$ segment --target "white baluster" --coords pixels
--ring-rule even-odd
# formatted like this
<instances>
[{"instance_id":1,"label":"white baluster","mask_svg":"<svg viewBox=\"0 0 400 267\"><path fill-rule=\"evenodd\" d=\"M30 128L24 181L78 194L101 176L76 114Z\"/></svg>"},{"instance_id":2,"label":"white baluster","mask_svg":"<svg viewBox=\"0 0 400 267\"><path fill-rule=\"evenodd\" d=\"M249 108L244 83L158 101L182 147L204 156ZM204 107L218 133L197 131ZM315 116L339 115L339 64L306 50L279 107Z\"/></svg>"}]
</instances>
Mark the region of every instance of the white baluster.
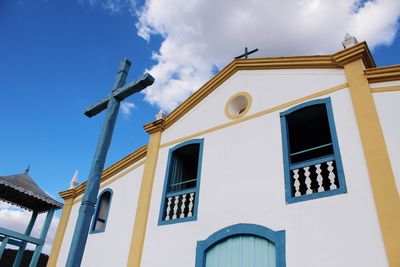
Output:
<instances>
[{"instance_id":1,"label":"white baluster","mask_svg":"<svg viewBox=\"0 0 400 267\"><path fill-rule=\"evenodd\" d=\"M193 209L194 197L194 192L192 193L190 193L189 203L188 208L189 208L188 212L187 217L189 217L193 216L193 212L192 214Z\"/></svg>"},{"instance_id":2,"label":"white baluster","mask_svg":"<svg viewBox=\"0 0 400 267\"><path fill-rule=\"evenodd\" d=\"M321 167L321 164L317 164L315 165L316 169L317 177L317 181L319 186L318 188L318 192L322 192L325 191L325 190L322 184L323 182L323 178L321 174L322 171L320 167Z\"/></svg>"},{"instance_id":3,"label":"white baluster","mask_svg":"<svg viewBox=\"0 0 400 267\"><path fill-rule=\"evenodd\" d=\"M165 221L166 221L170 220L170 216L169 215L171 208L171 203L172 197L168 197L167 207L166 210L166 214Z\"/></svg>"},{"instance_id":4,"label":"white baluster","mask_svg":"<svg viewBox=\"0 0 400 267\"><path fill-rule=\"evenodd\" d=\"M337 187L335 183L335 177L336 177L333 171L334 167L332 166L333 162L334 161L329 161L327 162L328 168L327 168L329 172L329 173L328 177L330 181L331 185L330 186L330 190L337 189Z\"/></svg>"},{"instance_id":5,"label":"white baluster","mask_svg":"<svg viewBox=\"0 0 400 267\"><path fill-rule=\"evenodd\" d=\"M187 194L185 194L182 196L182 200L181 211L180 218L184 218L185 216L184 212L186 205L185 207L186 198Z\"/></svg>"},{"instance_id":6,"label":"white baluster","mask_svg":"<svg viewBox=\"0 0 400 267\"><path fill-rule=\"evenodd\" d=\"M295 169L294 171L293 169L294 175L293 174L294 183L295 193L295 197L301 196L300 187L300 183L298 179L299 177L299 169Z\"/></svg>"},{"instance_id":7,"label":"white baluster","mask_svg":"<svg viewBox=\"0 0 400 267\"><path fill-rule=\"evenodd\" d=\"M177 219L177 212L178 208L179 196L175 196L174 206L173 210L173 214L172 219Z\"/></svg>"},{"instance_id":8,"label":"white baluster","mask_svg":"<svg viewBox=\"0 0 400 267\"><path fill-rule=\"evenodd\" d=\"M306 194L312 194L313 192L311 188L311 182L309 168L311 167L305 167L303 168L305 172L304 174L306 178L305 181L305 185L306 183L307 189Z\"/></svg>"}]
</instances>

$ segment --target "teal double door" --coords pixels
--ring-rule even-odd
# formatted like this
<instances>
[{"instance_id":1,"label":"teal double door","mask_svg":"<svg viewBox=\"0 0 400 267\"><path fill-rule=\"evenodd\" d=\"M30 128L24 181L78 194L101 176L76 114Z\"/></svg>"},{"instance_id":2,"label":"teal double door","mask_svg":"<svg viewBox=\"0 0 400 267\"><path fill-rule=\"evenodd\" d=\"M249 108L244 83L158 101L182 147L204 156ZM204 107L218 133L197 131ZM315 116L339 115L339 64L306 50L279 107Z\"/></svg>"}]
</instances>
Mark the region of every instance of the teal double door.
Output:
<instances>
[{"instance_id":1,"label":"teal double door","mask_svg":"<svg viewBox=\"0 0 400 267\"><path fill-rule=\"evenodd\" d=\"M238 235L230 237L219 242L207 251L205 257L205 267L276 267L276 257L275 244L261 237L250 235Z\"/></svg>"}]
</instances>

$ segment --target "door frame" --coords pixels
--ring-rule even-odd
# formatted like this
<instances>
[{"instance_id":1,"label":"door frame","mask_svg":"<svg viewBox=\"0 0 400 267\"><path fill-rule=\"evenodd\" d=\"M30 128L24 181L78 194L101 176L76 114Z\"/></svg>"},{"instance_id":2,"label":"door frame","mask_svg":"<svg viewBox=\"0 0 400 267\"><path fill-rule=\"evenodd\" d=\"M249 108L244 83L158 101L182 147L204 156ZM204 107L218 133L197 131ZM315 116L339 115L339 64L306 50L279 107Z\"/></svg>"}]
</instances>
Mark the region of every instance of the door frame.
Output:
<instances>
[{"instance_id":1,"label":"door frame","mask_svg":"<svg viewBox=\"0 0 400 267\"><path fill-rule=\"evenodd\" d=\"M236 224L224 228L216 232L211 235L206 239L202 241L197 242L195 267L205 267L205 262L206 254L209 249L213 247L217 244L225 240L234 236L243 235L248 235L260 237L265 239L271 242L275 245L276 255L276 267L286 267L285 244L285 230L278 231L274 231L266 227L260 225L252 224Z\"/></svg>"}]
</instances>

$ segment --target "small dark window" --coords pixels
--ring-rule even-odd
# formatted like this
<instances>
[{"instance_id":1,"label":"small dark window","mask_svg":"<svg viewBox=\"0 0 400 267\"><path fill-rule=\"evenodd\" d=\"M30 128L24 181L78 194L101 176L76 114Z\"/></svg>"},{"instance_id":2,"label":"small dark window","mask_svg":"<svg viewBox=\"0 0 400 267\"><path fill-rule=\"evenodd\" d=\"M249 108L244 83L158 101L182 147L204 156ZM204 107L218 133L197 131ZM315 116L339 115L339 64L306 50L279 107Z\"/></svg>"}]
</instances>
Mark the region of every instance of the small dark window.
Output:
<instances>
[{"instance_id":1,"label":"small dark window","mask_svg":"<svg viewBox=\"0 0 400 267\"><path fill-rule=\"evenodd\" d=\"M169 180L168 193L174 192L190 188L196 187L196 181L198 169L199 149L199 144L191 144L180 148L176 150L172 153L172 161L169 175L170 179Z\"/></svg>"},{"instance_id":2,"label":"small dark window","mask_svg":"<svg viewBox=\"0 0 400 267\"><path fill-rule=\"evenodd\" d=\"M289 203L346 192L346 188L334 123L330 98L324 99L315 100L305 103L281 113L284 161L285 169L286 201Z\"/></svg>"},{"instance_id":3,"label":"small dark window","mask_svg":"<svg viewBox=\"0 0 400 267\"><path fill-rule=\"evenodd\" d=\"M198 190L200 175L203 139L194 139L178 145L170 150L166 175L163 197L161 205L159 225L185 221L196 220L197 216Z\"/></svg>"},{"instance_id":4,"label":"small dark window","mask_svg":"<svg viewBox=\"0 0 400 267\"><path fill-rule=\"evenodd\" d=\"M333 151L332 140L330 132L329 123L327 114L325 104L318 104L316 105L308 106L298 110L286 116L288 131L290 158L290 163L297 163L329 155L333 155Z\"/></svg>"},{"instance_id":5,"label":"small dark window","mask_svg":"<svg viewBox=\"0 0 400 267\"><path fill-rule=\"evenodd\" d=\"M92 227L92 232L104 232L105 230L106 225L110 206L111 202L112 193L110 189L105 190L107 191L103 191L99 197L93 222Z\"/></svg>"}]
</instances>

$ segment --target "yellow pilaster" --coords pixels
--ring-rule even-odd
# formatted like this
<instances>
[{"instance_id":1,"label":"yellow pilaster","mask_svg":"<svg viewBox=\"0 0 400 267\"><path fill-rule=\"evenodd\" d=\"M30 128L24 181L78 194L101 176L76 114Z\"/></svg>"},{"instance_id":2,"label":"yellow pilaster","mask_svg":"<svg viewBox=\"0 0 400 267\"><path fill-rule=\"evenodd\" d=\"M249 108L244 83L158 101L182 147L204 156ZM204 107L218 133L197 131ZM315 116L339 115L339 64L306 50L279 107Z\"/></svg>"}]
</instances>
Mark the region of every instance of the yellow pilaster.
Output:
<instances>
[{"instance_id":1,"label":"yellow pilaster","mask_svg":"<svg viewBox=\"0 0 400 267\"><path fill-rule=\"evenodd\" d=\"M396 188L395 180L383 134L378 115L368 81L364 74L364 65L361 58L344 64L345 73L347 77L354 109L356 115L362 143L366 160L380 225L389 264L392 267L400 267L400 198Z\"/></svg>"},{"instance_id":2,"label":"yellow pilaster","mask_svg":"<svg viewBox=\"0 0 400 267\"><path fill-rule=\"evenodd\" d=\"M59 253L66 229L69 219L73 203L74 198L70 198L65 200L64 207L63 205L62 213L57 229L55 236L50 254L47 265L47 267L55 267L58 259Z\"/></svg>"},{"instance_id":3,"label":"yellow pilaster","mask_svg":"<svg viewBox=\"0 0 400 267\"><path fill-rule=\"evenodd\" d=\"M146 230L149 211L154 178L160 145L161 135L162 133L160 129L151 133L150 136L147 151L147 156L145 162L139 197L137 207L134 225L129 252L127 266L132 267L140 267L141 260Z\"/></svg>"}]
</instances>

